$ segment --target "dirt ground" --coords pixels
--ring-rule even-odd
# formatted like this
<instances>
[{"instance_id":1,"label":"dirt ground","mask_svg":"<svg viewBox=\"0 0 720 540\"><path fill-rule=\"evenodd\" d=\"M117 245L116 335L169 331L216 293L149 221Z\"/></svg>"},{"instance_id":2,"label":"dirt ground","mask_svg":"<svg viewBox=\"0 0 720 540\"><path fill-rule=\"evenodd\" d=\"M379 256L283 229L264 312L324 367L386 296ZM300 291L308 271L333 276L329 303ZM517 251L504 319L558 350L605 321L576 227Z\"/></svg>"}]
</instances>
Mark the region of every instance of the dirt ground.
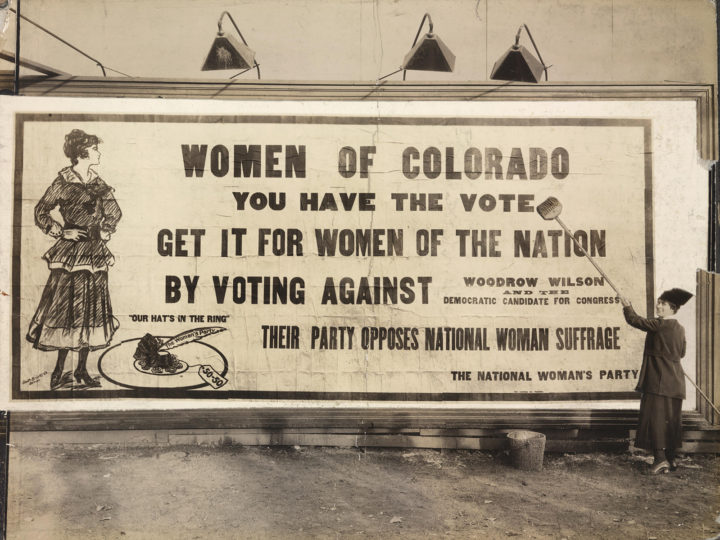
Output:
<instances>
[{"instance_id":1,"label":"dirt ground","mask_svg":"<svg viewBox=\"0 0 720 540\"><path fill-rule=\"evenodd\" d=\"M543 472L522 472L511 467L506 453L498 452L288 447L165 447L161 449L122 448L100 445L61 445L39 449L15 448L11 453L9 482L8 539L82 538L93 539L358 538L507 538L700 539L720 536L719 457L697 456L684 458L676 472L659 476L647 476L644 456L625 454L546 455Z\"/></svg>"}]
</instances>

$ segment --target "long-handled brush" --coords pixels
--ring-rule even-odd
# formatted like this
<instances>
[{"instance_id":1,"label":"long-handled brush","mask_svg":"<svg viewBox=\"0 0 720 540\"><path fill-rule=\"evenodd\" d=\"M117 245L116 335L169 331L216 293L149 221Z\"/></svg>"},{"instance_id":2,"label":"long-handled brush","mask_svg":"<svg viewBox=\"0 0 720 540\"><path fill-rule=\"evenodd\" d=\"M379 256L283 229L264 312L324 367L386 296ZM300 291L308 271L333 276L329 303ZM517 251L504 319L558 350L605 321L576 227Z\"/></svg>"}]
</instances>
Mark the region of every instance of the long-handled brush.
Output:
<instances>
[{"instance_id":1,"label":"long-handled brush","mask_svg":"<svg viewBox=\"0 0 720 540\"><path fill-rule=\"evenodd\" d=\"M567 234L572 238L576 245L581 251L590 261L606 281L621 298L625 298L622 294L596 262L587 252L567 227L560 219L559 216L562 210L562 205L558 199L553 197L550 197L535 208L539 215L546 220L551 220L555 219ZM683 370L683 374L699 393L718 415L720 415L720 411L712 402Z\"/></svg>"},{"instance_id":2,"label":"long-handled brush","mask_svg":"<svg viewBox=\"0 0 720 540\"><path fill-rule=\"evenodd\" d=\"M539 215L546 220L551 220L555 219L569 237L571 237L575 244L580 250L585 255L606 281L621 298L624 297L619 290L612 282L605 273L575 237L565 224L560 220L559 216L562 210L562 205L559 200L553 197L550 197L535 208Z\"/></svg>"},{"instance_id":3,"label":"long-handled brush","mask_svg":"<svg viewBox=\"0 0 720 540\"><path fill-rule=\"evenodd\" d=\"M713 403L693 381L683 370L684 375L688 380L695 388L698 392L705 400L720 418L720 411Z\"/></svg>"}]
</instances>

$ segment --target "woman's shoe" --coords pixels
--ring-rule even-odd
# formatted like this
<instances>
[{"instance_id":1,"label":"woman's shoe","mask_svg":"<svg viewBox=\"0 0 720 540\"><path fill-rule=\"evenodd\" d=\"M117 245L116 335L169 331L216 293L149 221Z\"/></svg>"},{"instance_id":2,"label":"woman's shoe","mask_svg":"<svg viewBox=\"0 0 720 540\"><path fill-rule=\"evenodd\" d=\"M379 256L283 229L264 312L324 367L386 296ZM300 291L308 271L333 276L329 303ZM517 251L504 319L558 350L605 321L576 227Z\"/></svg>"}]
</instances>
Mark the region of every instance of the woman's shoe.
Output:
<instances>
[{"instance_id":1,"label":"woman's shoe","mask_svg":"<svg viewBox=\"0 0 720 540\"><path fill-rule=\"evenodd\" d=\"M63 376L62 370L58 371L54 371L51 375L50 384L50 389L53 390L57 389L61 384L62 380L62 374Z\"/></svg>"},{"instance_id":2,"label":"woman's shoe","mask_svg":"<svg viewBox=\"0 0 720 540\"><path fill-rule=\"evenodd\" d=\"M79 383L83 383L85 387L92 388L97 387L101 387L100 381L91 377L87 371L75 371L74 374L75 380Z\"/></svg>"},{"instance_id":3,"label":"woman's shoe","mask_svg":"<svg viewBox=\"0 0 720 540\"><path fill-rule=\"evenodd\" d=\"M677 470L678 467L676 459L668 459L669 469L671 472Z\"/></svg>"},{"instance_id":4,"label":"woman's shoe","mask_svg":"<svg viewBox=\"0 0 720 540\"><path fill-rule=\"evenodd\" d=\"M655 475L668 473L670 469L670 464L666 459L660 462L653 465L649 470L649 474Z\"/></svg>"}]
</instances>

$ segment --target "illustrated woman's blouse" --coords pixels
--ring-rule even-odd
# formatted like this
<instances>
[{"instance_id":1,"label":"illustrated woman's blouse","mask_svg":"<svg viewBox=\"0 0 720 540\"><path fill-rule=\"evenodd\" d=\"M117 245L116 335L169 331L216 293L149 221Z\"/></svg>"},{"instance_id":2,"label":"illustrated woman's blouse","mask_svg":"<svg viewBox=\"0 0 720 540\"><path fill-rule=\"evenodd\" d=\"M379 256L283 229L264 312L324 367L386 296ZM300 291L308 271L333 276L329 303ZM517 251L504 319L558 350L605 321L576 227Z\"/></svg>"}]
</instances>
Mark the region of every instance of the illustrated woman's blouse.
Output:
<instances>
[{"instance_id":1,"label":"illustrated woman's blouse","mask_svg":"<svg viewBox=\"0 0 720 540\"><path fill-rule=\"evenodd\" d=\"M112 194L113 190L98 176L93 174L85 184L71 167L66 167L61 171L35 207L35 222L45 233L57 238L57 242L43 256L50 269L64 269L71 272L85 270L93 272L104 271L114 263L114 257L100 236L101 232L114 233L122 212ZM63 229L79 229L86 233L85 237L76 241L62 238ZM51 211L58 207L64 222L61 226L51 215Z\"/></svg>"}]
</instances>

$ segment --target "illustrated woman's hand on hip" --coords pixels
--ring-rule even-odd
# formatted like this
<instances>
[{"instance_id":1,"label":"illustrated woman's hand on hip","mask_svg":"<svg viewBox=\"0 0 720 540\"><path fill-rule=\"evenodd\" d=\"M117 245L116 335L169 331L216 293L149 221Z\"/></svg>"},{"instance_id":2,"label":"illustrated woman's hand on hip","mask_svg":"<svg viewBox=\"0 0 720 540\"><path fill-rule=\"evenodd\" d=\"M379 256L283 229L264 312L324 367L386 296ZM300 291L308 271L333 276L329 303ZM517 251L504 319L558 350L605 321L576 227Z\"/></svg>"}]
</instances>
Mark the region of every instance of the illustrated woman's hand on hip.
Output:
<instances>
[{"instance_id":1,"label":"illustrated woman's hand on hip","mask_svg":"<svg viewBox=\"0 0 720 540\"><path fill-rule=\"evenodd\" d=\"M83 239L88 235L85 231L78 229L69 229L63 229L63 238L67 240L75 241L75 242Z\"/></svg>"}]
</instances>

